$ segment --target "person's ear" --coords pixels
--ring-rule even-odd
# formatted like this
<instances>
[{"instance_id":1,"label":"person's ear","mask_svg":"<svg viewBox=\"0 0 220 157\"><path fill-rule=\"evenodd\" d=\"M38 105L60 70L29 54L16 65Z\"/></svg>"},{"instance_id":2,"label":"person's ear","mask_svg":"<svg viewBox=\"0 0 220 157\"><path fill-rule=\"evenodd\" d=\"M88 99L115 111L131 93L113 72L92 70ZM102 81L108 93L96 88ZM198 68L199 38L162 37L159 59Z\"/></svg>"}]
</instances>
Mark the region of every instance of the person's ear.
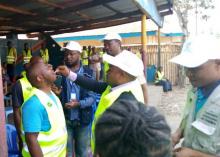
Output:
<instances>
[{"instance_id":1,"label":"person's ear","mask_svg":"<svg viewBox=\"0 0 220 157\"><path fill-rule=\"evenodd\" d=\"M43 76L41 75L39 75L36 77L37 81L38 82L42 82L43 80Z\"/></svg>"}]
</instances>

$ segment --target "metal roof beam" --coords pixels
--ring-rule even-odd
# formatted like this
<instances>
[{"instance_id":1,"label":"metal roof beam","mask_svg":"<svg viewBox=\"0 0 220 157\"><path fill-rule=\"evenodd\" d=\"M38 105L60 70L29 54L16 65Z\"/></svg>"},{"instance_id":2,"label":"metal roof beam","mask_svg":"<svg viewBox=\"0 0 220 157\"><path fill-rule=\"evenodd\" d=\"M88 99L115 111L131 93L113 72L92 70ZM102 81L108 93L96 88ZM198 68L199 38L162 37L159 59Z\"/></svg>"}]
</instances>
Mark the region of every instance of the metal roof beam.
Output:
<instances>
[{"instance_id":1,"label":"metal roof beam","mask_svg":"<svg viewBox=\"0 0 220 157\"><path fill-rule=\"evenodd\" d=\"M13 6L2 4L0 4L0 9L7 11L16 13L25 15L29 15L34 16L38 14L36 13L34 13L27 10L22 9L18 9L18 8Z\"/></svg>"},{"instance_id":2,"label":"metal roof beam","mask_svg":"<svg viewBox=\"0 0 220 157\"><path fill-rule=\"evenodd\" d=\"M51 7L56 8L63 9L65 8L61 5L59 5L55 3L50 2L46 0L39 0L35 1L37 0L32 0L32 1L44 4Z\"/></svg>"}]
</instances>

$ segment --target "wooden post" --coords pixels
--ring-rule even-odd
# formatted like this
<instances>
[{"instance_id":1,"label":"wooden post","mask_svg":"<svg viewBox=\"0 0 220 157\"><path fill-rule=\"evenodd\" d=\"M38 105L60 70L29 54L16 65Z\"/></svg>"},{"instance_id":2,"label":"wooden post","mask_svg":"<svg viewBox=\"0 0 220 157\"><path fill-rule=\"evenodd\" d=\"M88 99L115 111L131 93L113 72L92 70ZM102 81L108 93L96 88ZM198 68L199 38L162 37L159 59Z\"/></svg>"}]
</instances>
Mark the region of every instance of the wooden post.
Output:
<instances>
[{"instance_id":1,"label":"wooden post","mask_svg":"<svg viewBox=\"0 0 220 157\"><path fill-rule=\"evenodd\" d=\"M146 50L147 39L146 32L146 15L142 15L142 26L141 24L142 28L141 26L142 38L141 37L142 46L143 50Z\"/></svg>"},{"instance_id":2,"label":"wooden post","mask_svg":"<svg viewBox=\"0 0 220 157\"><path fill-rule=\"evenodd\" d=\"M160 37L161 39L160 34L160 27L158 27L158 50L157 59L158 59L157 63L157 67L158 69L161 65L161 42Z\"/></svg>"},{"instance_id":3,"label":"wooden post","mask_svg":"<svg viewBox=\"0 0 220 157\"><path fill-rule=\"evenodd\" d=\"M0 157L6 157L8 156L7 151L6 135L5 117L4 99L3 95L3 91L2 76L2 68L0 63L0 79L1 77L0 82L0 120L1 118L0 123L0 127L1 131L0 136ZM1 64L1 59L0 62Z\"/></svg>"},{"instance_id":4,"label":"wooden post","mask_svg":"<svg viewBox=\"0 0 220 157\"><path fill-rule=\"evenodd\" d=\"M147 74L146 70L147 64L147 50L146 45L147 45L146 26L146 15L142 15L142 28L141 26L142 32L142 39L141 37L142 45L142 58L144 66L144 74L147 81ZM141 86L143 93L145 103L147 106L149 98L148 97L148 93L147 84L142 84Z\"/></svg>"},{"instance_id":5,"label":"wooden post","mask_svg":"<svg viewBox=\"0 0 220 157\"><path fill-rule=\"evenodd\" d=\"M146 15L142 15L141 31L142 33L141 39L142 49L142 58L144 65L144 72L146 77L146 72L147 60L147 56L146 52L147 48L146 50L147 40L147 38L146 31L147 33L146 28Z\"/></svg>"}]
</instances>

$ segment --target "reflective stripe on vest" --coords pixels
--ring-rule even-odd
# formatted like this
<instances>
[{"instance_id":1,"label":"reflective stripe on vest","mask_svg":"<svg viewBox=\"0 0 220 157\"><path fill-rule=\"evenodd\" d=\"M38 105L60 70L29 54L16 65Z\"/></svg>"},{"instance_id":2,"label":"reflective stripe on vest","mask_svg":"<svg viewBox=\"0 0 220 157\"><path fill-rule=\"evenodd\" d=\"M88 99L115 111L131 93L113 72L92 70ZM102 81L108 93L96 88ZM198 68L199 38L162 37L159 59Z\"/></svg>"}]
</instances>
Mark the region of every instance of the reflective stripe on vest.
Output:
<instances>
[{"instance_id":1,"label":"reflective stripe on vest","mask_svg":"<svg viewBox=\"0 0 220 157\"><path fill-rule=\"evenodd\" d=\"M65 157L66 155L67 135L66 125L62 106L60 101L57 97L53 92L51 92L56 100L56 105L54 102L47 94L42 91L35 88L32 88L32 94L30 95L34 95L37 96L40 101L45 108L47 112L51 127L49 131L47 132L39 132L39 134L37 140L43 153L44 157ZM22 151L22 155L25 157L29 157L30 156L27 145L24 141L24 146Z\"/></svg>"},{"instance_id":2,"label":"reflective stripe on vest","mask_svg":"<svg viewBox=\"0 0 220 157\"><path fill-rule=\"evenodd\" d=\"M16 51L15 48L10 48L10 49L7 54L7 57L6 58L7 64L13 64L15 62L15 58L14 53L17 53L16 52ZM14 51L15 51L15 52L14 52Z\"/></svg>"},{"instance_id":3,"label":"reflective stripe on vest","mask_svg":"<svg viewBox=\"0 0 220 157\"><path fill-rule=\"evenodd\" d=\"M20 79L20 81L22 89L23 98L24 102L30 97L31 96L29 96L31 92L32 86L26 77L25 75L24 77Z\"/></svg>"},{"instance_id":4,"label":"reflective stripe on vest","mask_svg":"<svg viewBox=\"0 0 220 157\"><path fill-rule=\"evenodd\" d=\"M31 51L29 48L27 52L24 50L23 51L23 60L24 64L29 63L32 56Z\"/></svg>"},{"instance_id":5,"label":"reflective stripe on vest","mask_svg":"<svg viewBox=\"0 0 220 157\"><path fill-rule=\"evenodd\" d=\"M49 62L49 55L47 47L45 50L41 49L40 50L41 57L42 57L44 62L47 63Z\"/></svg>"},{"instance_id":6,"label":"reflective stripe on vest","mask_svg":"<svg viewBox=\"0 0 220 157\"><path fill-rule=\"evenodd\" d=\"M144 99L142 89L140 84L138 80L135 80L126 85L119 88L111 92L110 93L111 88L112 87L108 86L101 96L100 101L98 105L97 110L96 109L94 120L92 124L92 133L91 146L93 153L95 149L95 136L94 138L95 132L95 125L99 117L104 113L106 109L110 107L119 96L124 92L130 92L134 95L137 100L143 103L144 103Z\"/></svg>"}]
</instances>

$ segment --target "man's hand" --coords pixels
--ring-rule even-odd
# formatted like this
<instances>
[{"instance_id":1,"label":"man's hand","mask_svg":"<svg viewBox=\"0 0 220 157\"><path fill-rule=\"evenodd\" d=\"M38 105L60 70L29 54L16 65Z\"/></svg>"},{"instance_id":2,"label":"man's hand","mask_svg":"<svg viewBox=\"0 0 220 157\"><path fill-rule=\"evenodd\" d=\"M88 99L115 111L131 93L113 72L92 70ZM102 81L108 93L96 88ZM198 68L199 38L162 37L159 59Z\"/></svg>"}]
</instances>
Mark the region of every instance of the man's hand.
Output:
<instances>
[{"instance_id":1,"label":"man's hand","mask_svg":"<svg viewBox=\"0 0 220 157\"><path fill-rule=\"evenodd\" d=\"M93 63L97 63L102 61L102 57L100 55L96 54L95 54L91 56L90 55L89 60Z\"/></svg>"},{"instance_id":2,"label":"man's hand","mask_svg":"<svg viewBox=\"0 0 220 157\"><path fill-rule=\"evenodd\" d=\"M171 136L173 148L175 147L175 145L179 143L181 138L182 138L183 134L182 136L182 132L180 128L178 128L176 132L173 134Z\"/></svg>"},{"instance_id":3,"label":"man's hand","mask_svg":"<svg viewBox=\"0 0 220 157\"><path fill-rule=\"evenodd\" d=\"M209 155L195 150L188 148L184 147L180 147L182 148L179 148L175 150L174 151L174 157L214 157L216 156Z\"/></svg>"},{"instance_id":4,"label":"man's hand","mask_svg":"<svg viewBox=\"0 0 220 157\"><path fill-rule=\"evenodd\" d=\"M63 65L62 66L58 66L55 72L58 74L61 74L67 77L69 75L70 71L67 66Z\"/></svg>"},{"instance_id":5,"label":"man's hand","mask_svg":"<svg viewBox=\"0 0 220 157\"><path fill-rule=\"evenodd\" d=\"M65 104L65 108L69 109L79 107L79 102L75 99L74 99L69 102Z\"/></svg>"}]
</instances>

